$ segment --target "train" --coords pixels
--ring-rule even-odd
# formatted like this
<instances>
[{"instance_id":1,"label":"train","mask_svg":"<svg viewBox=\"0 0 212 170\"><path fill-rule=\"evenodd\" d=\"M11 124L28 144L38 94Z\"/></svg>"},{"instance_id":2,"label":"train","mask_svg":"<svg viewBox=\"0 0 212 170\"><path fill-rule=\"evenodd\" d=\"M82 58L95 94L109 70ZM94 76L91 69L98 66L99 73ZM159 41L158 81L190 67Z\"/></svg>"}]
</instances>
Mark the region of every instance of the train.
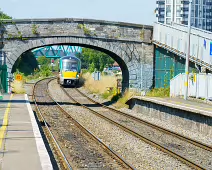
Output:
<instances>
[{"instance_id":1,"label":"train","mask_svg":"<svg viewBox=\"0 0 212 170\"><path fill-rule=\"evenodd\" d=\"M77 86L79 84L79 80L81 76L81 60L74 55L69 55L71 56L67 56L61 57L58 64L59 64L58 69L59 67L59 73L57 79L58 83L63 86Z\"/></svg>"}]
</instances>

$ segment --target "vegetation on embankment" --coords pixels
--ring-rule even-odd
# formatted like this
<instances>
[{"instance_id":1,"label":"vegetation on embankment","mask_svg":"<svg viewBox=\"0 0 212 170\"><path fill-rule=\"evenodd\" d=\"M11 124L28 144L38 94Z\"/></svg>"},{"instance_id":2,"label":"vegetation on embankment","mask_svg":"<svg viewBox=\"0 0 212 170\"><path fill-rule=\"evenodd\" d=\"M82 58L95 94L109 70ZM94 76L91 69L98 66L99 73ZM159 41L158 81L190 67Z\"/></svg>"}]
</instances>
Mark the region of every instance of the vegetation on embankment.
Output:
<instances>
[{"instance_id":1,"label":"vegetation on embankment","mask_svg":"<svg viewBox=\"0 0 212 170\"><path fill-rule=\"evenodd\" d=\"M50 64L51 62L52 61L44 56L38 58L37 60L31 52L25 52L27 53L23 53L16 61L12 69L12 73L17 74L17 73L22 74L23 77L25 81L47 77L53 75L52 70L52 68ZM37 66L40 65L40 68ZM54 70L56 69L55 67Z\"/></svg>"},{"instance_id":2,"label":"vegetation on embankment","mask_svg":"<svg viewBox=\"0 0 212 170\"><path fill-rule=\"evenodd\" d=\"M43 78L48 77L53 75L52 70L52 66L51 68L50 63L51 61L45 57L39 57L37 60L31 52L27 52L20 56L16 61L12 69L12 73L14 74L14 79L18 73L22 75L22 80L20 81L14 80L11 84L13 94L14 93L18 94L25 93L24 87L24 83L32 80L35 81ZM40 65L40 68L37 66Z\"/></svg>"},{"instance_id":3,"label":"vegetation on embankment","mask_svg":"<svg viewBox=\"0 0 212 170\"><path fill-rule=\"evenodd\" d=\"M90 73L86 73L84 74L83 75L84 83L84 87L90 91L91 93L95 93L100 94L101 97L115 102L113 105L115 107L119 109L120 108L128 108L128 105L125 104L128 100L134 96L140 96L141 94L132 90L127 90L123 95L119 94L117 94L116 83L116 78L112 76L106 76L102 75L100 81L95 81L91 74ZM153 89L145 94L147 95L145 96L154 97L169 97L170 92L170 88L166 87L168 88L159 88ZM109 90L108 92L108 87L111 87L112 90Z\"/></svg>"},{"instance_id":4,"label":"vegetation on embankment","mask_svg":"<svg viewBox=\"0 0 212 170\"><path fill-rule=\"evenodd\" d=\"M157 88L150 90L152 91L147 92L146 96L153 97L169 97L170 95L170 88L168 87L164 88Z\"/></svg>"},{"instance_id":5,"label":"vegetation on embankment","mask_svg":"<svg viewBox=\"0 0 212 170\"><path fill-rule=\"evenodd\" d=\"M15 80L11 83L11 88L13 89L11 89L13 93L20 94L24 94L26 92L24 88L24 80L21 81Z\"/></svg>"},{"instance_id":6,"label":"vegetation on embankment","mask_svg":"<svg viewBox=\"0 0 212 170\"><path fill-rule=\"evenodd\" d=\"M91 73L88 72L83 74L84 83L84 87L90 91L92 93L98 93L102 95L104 95L104 93L106 93L108 88L110 87L114 89L115 89L116 85L116 78L111 76L107 76L101 75L101 79L99 81L95 81L94 78L93 78ZM113 91L112 89L111 91ZM108 95L107 97L109 97Z\"/></svg>"},{"instance_id":7,"label":"vegetation on embankment","mask_svg":"<svg viewBox=\"0 0 212 170\"><path fill-rule=\"evenodd\" d=\"M130 106L126 105L126 102L132 98L134 96L138 94L134 91L126 90L128 91L124 91L126 92L121 96L119 98L115 104L114 103L114 107L119 108L117 109L123 108L127 108Z\"/></svg>"},{"instance_id":8,"label":"vegetation on embankment","mask_svg":"<svg viewBox=\"0 0 212 170\"><path fill-rule=\"evenodd\" d=\"M95 81L91 74L88 72L83 74L84 83L84 87L92 93L100 94L101 97L105 99L107 99L114 102L114 106L117 108L127 107L129 106L125 104L128 100L136 94L134 91L130 91L128 90L122 95L117 93L117 84L116 77L113 76L101 75L101 79L99 81Z\"/></svg>"}]
</instances>

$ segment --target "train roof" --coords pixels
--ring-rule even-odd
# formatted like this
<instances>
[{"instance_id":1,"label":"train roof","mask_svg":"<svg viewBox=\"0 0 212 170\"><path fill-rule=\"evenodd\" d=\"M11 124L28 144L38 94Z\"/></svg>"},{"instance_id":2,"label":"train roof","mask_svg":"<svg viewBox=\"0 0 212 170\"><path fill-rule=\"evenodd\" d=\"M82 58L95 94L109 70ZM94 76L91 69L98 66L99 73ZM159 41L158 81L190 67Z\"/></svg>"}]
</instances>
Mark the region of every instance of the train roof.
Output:
<instances>
[{"instance_id":1,"label":"train roof","mask_svg":"<svg viewBox=\"0 0 212 170\"><path fill-rule=\"evenodd\" d=\"M65 56L60 58L60 60L65 60L66 59L71 60L69 59L74 60L79 60L79 61L81 60L74 55L68 55L70 56Z\"/></svg>"}]
</instances>

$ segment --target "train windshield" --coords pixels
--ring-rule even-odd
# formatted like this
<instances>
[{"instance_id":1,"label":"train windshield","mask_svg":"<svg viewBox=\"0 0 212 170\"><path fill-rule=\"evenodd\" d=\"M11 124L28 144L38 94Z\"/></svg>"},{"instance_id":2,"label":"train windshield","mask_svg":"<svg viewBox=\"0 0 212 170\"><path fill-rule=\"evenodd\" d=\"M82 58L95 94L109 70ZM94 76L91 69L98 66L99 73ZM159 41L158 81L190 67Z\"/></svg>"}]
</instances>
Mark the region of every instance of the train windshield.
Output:
<instances>
[{"instance_id":1,"label":"train windshield","mask_svg":"<svg viewBox=\"0 0 212 170\"><path fill-rule=\"evenodd\" d=\"M63 71L70 71L77 72L77 63L69 62L63 62Z\"/></svg>"}]
</instances>

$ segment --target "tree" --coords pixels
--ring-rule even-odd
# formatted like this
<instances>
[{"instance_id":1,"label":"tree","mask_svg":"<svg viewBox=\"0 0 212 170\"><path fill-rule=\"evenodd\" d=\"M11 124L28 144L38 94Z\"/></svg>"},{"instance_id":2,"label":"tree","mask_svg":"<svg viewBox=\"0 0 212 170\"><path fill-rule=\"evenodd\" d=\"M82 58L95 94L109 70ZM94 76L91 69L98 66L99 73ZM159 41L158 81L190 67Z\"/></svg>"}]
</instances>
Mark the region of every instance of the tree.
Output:
<instances>
[{"instance_id":1,"label":"tree","mask_svg":"<svg viewBox=\"0 0 212 170\"><path fill-rule=\"evenodd\" d=\"M3 13L3 10L2 12L0 8L0 19L11 19L13 18L7 15L8 14Z\"/></svg>"},{"instance_id":2,"label":"tree","mask_svg":"<svg viewBox=\"0 0 212 170\"><path fill-rule=\"evenodd\" d=\"M41 56L37 58L38 64L41 65L49 65L51 63L51 59L45 57L45 56Z\"/></svg>"},{"instance_id":3,"label":"tree","mask_svg":"<svg viewBox=\"0 0 212 170\"><path fill-rule=\"evenodd\" d=\"M100 71L103 71L104 67L106 67L106 65L110 65L114 63L114 60L108 55L99 51L87 48L83 48L82 51L82 53L77 55L77 57L81 59L82 64L82 68L88 69L92 72L95 68L96 69Z\"/></svg>"},{"instance_id":4,"label":"tree","mask_svg":"<svg viewBox=\"0 0 212 170\"><path fill-rule=\"evenodd\" d=\"M38 68L38 64L36 59L31 51L29 51L24 53L16 60L16 61L14 65L13 64L12 73L16 72L16 70L18 70L23 73L25 74L23 75L29 75L35 72L33 71Z\"/></svg>"}]
</instances>

